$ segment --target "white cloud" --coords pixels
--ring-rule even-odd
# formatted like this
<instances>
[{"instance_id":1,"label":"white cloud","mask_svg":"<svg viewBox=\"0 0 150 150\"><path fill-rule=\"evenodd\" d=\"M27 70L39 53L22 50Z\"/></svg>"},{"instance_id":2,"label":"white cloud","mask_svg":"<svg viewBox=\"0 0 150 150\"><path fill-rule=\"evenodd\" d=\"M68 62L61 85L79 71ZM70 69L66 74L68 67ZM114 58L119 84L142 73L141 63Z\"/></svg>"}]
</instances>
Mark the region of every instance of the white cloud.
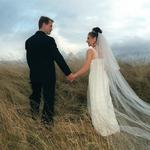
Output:
<instances>
[{"instance_id":1,"label":"white cloud","mask_svg":"<svg viewBox=\"0 0 150 150\"><path fill-rule=\"evenodd\" d=\"M102 1L96 0L60 0L51 1L45 0L34 0L30 1L22 0L23 1L16 0L12 1L4 0L0 0L0 16L1 20L0 22L1 26L0 31L1 36L0 39L0 48L1 54L0 58L9 59L10 54L16 59L20 58L21 59L24 55L24 41L30 36L35 33L38 28L38 20L41 15L46 15L50 17L55 20L54 29L53 34L56 39L59 48L63 50L68 53L71 52L77 53L81 49L85 48L87 46L86 42L86 37L88 32L95 26L99 26L103 29L104 33L108 40L111 45L124 43L128 46L128 41L135 39L137 44L141 44L137 40L145 41L150 39L150 30L149 26L150 22L150 4L149 0L121 0L117 1L111 0ZM148 44L148 42L145 43Z\"/></svg>"},{"instance_id":2,"label":"white cloud","mask_svg":"<svg viewBox=\"0 0 150 150\"><path fill-rule=\"evenodd\" d=\"M58 47L61 51L62 50L67 54L71 53L72 52L77 53L80 49L81 51L82 46L83 47L85 46L79 43L72 43L68 41L69 40L65 38L58 34L59 33L59 29L57 28L53 34L52 33L53 37L57 37L55 39Z\"/></svg>"}]
</instances>

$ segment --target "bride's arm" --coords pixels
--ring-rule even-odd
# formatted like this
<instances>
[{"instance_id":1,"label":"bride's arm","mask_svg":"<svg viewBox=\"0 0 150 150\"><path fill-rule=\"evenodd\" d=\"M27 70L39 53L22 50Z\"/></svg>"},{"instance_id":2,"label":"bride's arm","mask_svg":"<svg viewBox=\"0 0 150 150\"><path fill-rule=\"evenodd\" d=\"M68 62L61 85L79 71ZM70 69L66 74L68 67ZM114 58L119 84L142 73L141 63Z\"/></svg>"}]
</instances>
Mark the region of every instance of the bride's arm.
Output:
<instances>
[{"instance_id":1,"label":"bride's arm","mask_svg":"<svg viewBox=\"0 0 150 150\"><path fill-rule=\"evenodd\" d=\"M76 78L86 73L88 70L90 66L91 62L93 58L94 53L93 50L89 49L90 50L87 50L86 58L84 63L81 69L77 71L77 72L73 74L74 78Z\"/></svg>"}]
</instances>

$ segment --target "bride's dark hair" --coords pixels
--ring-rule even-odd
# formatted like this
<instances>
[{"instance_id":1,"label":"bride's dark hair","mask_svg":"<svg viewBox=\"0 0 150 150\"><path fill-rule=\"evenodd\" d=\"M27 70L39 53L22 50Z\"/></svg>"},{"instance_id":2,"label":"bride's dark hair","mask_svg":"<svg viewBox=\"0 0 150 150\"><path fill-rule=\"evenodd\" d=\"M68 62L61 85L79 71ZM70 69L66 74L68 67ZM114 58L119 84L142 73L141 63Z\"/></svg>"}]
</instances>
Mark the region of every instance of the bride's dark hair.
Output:
<instances>
[{"instance_id":1,"label":"bride's dark hair","mask_svg":"<svg viewBox=\"0 0 150 150\"><path fill-rule=\"evenodd\" d=\"M98 27L94 27L90 33L89 31L89 35L93 37L94 38L95 36L97 40L98 34L98 33L102 34L102 30Z\"/></svg>"}]
</instances>

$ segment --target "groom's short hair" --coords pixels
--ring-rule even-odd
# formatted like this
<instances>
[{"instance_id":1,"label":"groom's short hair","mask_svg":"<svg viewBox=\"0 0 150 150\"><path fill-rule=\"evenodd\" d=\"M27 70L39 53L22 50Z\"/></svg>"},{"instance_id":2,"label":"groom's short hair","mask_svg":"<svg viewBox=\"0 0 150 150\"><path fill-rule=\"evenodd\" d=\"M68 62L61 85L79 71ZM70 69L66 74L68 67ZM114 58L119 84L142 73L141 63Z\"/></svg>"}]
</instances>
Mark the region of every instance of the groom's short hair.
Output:
<instances>
[{"instance_id":1,"label":"groom's short hair","mask_svg":"<svg viewBox=\"0 0 150 150\"><path fill-rule=\"evenodd\" d=\"M50 20L53 24L54 21L50 18L45 16L41 16L39 20L38 26L39 24L39 29L42 27L43 23L48 24Z\"/></svg>"}]
</instances>

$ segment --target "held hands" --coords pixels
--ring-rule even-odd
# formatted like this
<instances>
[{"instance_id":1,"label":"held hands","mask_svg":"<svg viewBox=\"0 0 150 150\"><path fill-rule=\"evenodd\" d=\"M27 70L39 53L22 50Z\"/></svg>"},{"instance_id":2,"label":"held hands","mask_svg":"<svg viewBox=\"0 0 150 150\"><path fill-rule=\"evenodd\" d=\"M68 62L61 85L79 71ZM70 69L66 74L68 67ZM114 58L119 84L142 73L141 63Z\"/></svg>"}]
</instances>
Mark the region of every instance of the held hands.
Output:
<instances>
[{"instance_id":1,"label":"held hands","mask_svg":"<svg viewBox=\"0 0 150 150\"><path fill-rule=\"evenodd\" d=\"M67 80L70 80L68 81L73 82L76 78L76 74L71 73L71 74L67 76Z\"/></svg>"}]
</instances>

